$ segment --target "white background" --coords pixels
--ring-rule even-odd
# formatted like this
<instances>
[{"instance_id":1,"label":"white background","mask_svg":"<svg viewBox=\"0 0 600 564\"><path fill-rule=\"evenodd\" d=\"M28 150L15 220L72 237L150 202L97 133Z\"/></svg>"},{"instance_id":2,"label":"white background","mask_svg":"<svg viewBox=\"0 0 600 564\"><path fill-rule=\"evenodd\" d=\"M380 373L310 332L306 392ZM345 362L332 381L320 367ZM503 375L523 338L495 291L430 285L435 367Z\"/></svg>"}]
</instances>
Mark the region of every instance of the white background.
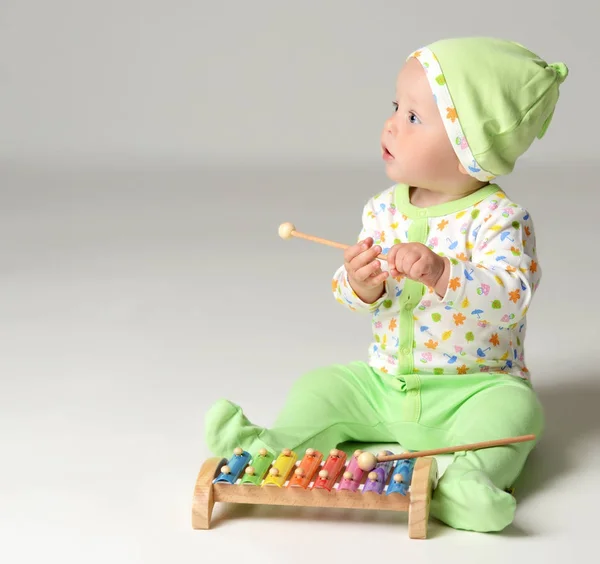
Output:
<instances>
[{"instance_id":1,"label":"white background","mask_svg":"<svg viewBox=\"0 0 600 564\"><path fill-rule=\"evenodd\" d=\"M598 189L596 33L598 8L579 2L426 2L258 2L4 1L0 13L0 393L0 561L11 563L163 563L361 561L410 559L414 562L560 562L579 558L597 536L600 383L598 379L597 222ZM409 541L403 515L260 507L216 507L212 531L191 530L191 498L197 471L209 454L204 441L204 412L220 396L240 404L257 424L270 425L293 381L312 367L364 357L370 335L369 324L339 307L330 294L330 278L342 259L337 250L298 240L284 242L276 236L279 223L292 220L302 232L350 243L359 231L361 206L370 195L389 186L379 159L379 130L391 107L395 75L409 51L443 36L486 33L520 41L550 61L564 61L571 69L551 128L501 185L533 213L544 278L529 316L528 362L548 417L546 434L517 486L518 509L515 523L500 535L459 532L432 521L428 541Z\"/></svg>"}]
</instances>

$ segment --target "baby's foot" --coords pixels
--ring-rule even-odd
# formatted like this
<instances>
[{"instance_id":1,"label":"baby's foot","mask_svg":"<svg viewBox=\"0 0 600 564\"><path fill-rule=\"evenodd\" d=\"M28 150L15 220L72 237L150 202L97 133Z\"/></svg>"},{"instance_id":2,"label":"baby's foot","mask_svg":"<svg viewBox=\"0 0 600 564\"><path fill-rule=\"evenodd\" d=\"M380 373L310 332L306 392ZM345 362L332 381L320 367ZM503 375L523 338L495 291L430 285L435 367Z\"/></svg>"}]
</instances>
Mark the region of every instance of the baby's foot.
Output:
<instances>
[{"instance_id":1,"label":"baby's foot","mask_svg":"<svg viewBox=\"0 0 600 564\"><path fill-rule=\"evenodd\" d=\"M481 532L490 532L501 531L513 521L516 508L516 500L511 494L496 487L484 472L477 470L453 472L454 468L450 466L440 480L431 500L430 514L453 528Z\"/></svg>"},{"instance_id":2,"label":"baby's foot","mask_svg":"<svg viewBox=\"0 0 600 564\"><path fill-rule=\"evenodd\" d=\"M225 399L219 399L207 412L205 420L206 427L205 432L205 440L211 452L216 456L229 457L236 447L249 451L264 429L251 423L244 415L241 407Z\"/></svg>"}]
</instances>

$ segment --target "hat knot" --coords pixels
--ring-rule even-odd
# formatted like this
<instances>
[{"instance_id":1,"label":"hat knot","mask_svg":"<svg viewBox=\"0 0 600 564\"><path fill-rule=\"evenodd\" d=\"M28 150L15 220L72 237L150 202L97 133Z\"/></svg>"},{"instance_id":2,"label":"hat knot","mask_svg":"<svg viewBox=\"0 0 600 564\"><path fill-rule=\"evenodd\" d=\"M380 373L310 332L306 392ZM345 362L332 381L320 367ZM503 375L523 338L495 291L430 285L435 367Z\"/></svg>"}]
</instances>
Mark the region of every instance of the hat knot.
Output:
<instances>
[{"instance_id":1,"label":"hat knot","mask_svg":"<svg viewBox=\"0 0 600 564\"><path fill-rule=\"evenodd\" d=\"M548 69L549 68L553 69L557 75L559 84L563 83L567 77L569 72L568 67L564 63L558 62L556 63L552 63L548 65Z\"/></svg>"}]
</instances>

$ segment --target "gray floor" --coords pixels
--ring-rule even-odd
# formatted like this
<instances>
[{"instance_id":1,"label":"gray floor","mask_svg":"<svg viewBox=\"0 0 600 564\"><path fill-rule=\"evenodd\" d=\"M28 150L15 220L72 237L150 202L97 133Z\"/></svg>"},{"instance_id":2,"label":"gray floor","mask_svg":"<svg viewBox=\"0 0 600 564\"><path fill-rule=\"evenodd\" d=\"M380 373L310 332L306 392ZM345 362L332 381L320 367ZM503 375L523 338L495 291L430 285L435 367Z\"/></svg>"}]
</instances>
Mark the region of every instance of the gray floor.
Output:
<instances>
[{"instance_id":1,"label":"gray floor","mask_svg":"<svg viewBox=\"0 0 600 564\"><path fill-rule=\"evenodd\" d=\"M314 366L365 357L370 328L365 320L342 309L330 295L330 278L342 258L338 250L299 240L283 241L276 234L280 222L293 221L299 230L344 242L353 242L360 227L361 206L371 194L390 185L379 170L253 170L244 175L218 170L137 165L126 168L52 169L7 164L1 169L0 210L0 420L2 431L0 477L0 560L11 563L59 560L64 563L307 562L311 554L321 562L411 557L411 562L504 562L508 561L555 562L576 556L594 540L600 451L600 384L596 359L598 333L597 166L571 164L546 170L524 165L503 187L529 207L536 223L544 280L531 311L527 353L535 384L548 412L547 434L518 484L519 507L515 524L499 536L457 532L432 521L428 542L408 541L404 517L390 514L216 506L213 531L191 531L190 519L191 494L198 469L209 453L204 444L203 417L210 404L222 395L242 405L250 418L268 426L294 379Z\"/></svg>"}]
</instances>

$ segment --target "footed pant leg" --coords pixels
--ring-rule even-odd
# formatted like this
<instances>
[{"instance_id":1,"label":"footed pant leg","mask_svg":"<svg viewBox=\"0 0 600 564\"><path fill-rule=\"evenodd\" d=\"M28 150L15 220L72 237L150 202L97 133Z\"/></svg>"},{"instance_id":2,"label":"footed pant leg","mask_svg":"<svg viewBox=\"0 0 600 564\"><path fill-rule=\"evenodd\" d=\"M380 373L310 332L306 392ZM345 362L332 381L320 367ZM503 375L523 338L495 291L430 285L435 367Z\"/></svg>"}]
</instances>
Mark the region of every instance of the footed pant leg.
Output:
<instances>
[{"instance_id":1,"label":"footed pant leg","mask_svg":"<svg viewBox=\"0 0 600 564\"><path fill-rule=\"evenodd\" d=\"M275 454L285 448L302 451L307 448L313 448L325 453L347 440L363 442L384 442L392 440L392 436L381 420L381 403L386 399L386 390L380 376L365 363L356 362L345 365L334 365L310 371L299 378L294 384L272 428L265 428L252 423L246 418L241 407L223 399L215 403L207 413L205 438L209 448L216 456L227 456L238 446L252 454L263 447Z\"/></svg>"},{"instance_id":2,"label":"footed pant leg","mask_svg":"<svg viewBox=\"0 0 600 564\"><path fill-rule=\"evenodd\" d=\"M441 478L434 492L430 510L432 515L454 528L482 532L501 531L513 521L516 508L516 499L505 490L513 485L522 470L535 441L458 453ZM463 444L534 433L538 440L543 428L543 414L541 406L533 390L523 383L507 383L493 386L478 392L466 400L458 409L450 427L453 444Z\"/></svg>"}]
</instances>

